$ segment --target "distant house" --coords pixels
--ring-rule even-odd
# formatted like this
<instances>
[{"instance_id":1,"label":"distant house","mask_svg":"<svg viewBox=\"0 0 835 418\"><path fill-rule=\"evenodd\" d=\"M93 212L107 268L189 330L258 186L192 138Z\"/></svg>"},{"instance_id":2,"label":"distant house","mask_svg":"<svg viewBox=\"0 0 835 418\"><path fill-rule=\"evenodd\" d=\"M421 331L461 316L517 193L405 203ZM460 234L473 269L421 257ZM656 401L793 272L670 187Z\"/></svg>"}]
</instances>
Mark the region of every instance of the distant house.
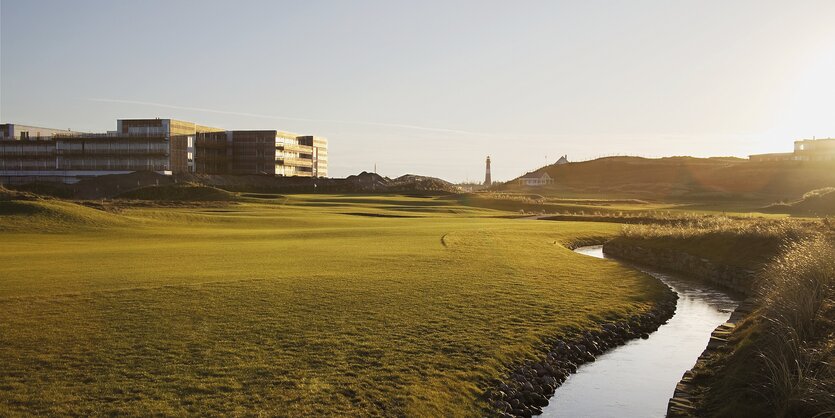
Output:
<instances>
[{"instance_id":1,"label":"distant house","mask_svg":"<svg viewBox=\"0 0 835 418\"><path fill-rule=\"evenodd\" d=\"M519 184L523 186L541 186L554 183L553 179L546 173L539 175L535 173L532 173L519 178Z\"/></svg>"},{"instance_id":2,"label":"distant house","mask_svg":"<svg viewBox=\"0 0 835 418\"><path fill-rule=\"evenodd\" d=\"M559 158L555 164L556 165L560 165L569 164L569 162L567 159L567 155L564 155Z\"/></svg>"}]
</instances>

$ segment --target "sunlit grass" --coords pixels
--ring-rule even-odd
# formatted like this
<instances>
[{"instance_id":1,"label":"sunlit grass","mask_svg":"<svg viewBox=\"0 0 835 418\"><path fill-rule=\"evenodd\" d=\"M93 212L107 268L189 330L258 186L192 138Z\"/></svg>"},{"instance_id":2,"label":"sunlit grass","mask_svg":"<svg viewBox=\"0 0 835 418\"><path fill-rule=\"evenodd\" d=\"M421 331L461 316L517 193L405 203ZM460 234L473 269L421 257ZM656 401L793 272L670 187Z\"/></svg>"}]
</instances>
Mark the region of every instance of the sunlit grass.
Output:
<instances>
[{"instance_id":1,"label":"sunlit grass","mask_svg":"<svg viewBox=\"0 0 835 418\"><path fill-rule=\"evenodd\" d=\"M605 318L623 317L646 309L662 288L656 281L607 261L576 255L561 244L615 236L620 226L608 223L539 222L496 218L507 213L459 205L446 199L393 196L294 196L250 201L218 207L178 208L123 208L116 214L54 201L30 202L38 211L8 210L0 219L0 364L0 415L24 412L43 414L255 414L301 416L313 414L363 416L477 416L483 413L480 393L511 363L540 353L543 337L563 334L571 327L586 328ZM410 217L376 217L394 214Z\"/></svg>"},{"instance_id":2,"label":"sunlit grass","mask_svg":"<svg viewBox=\"0 0 835 418\"><path fill-rule=\"evenodd\" d=\"M835 312L835 239L821 235L792 243L762 271L762 286L757 293L761 308L744 322L740 330L734 334L734 350L713 360L711 367L715 372L707 377L709 382L704 408L709 415L751 417L767 416L831 416L835 411L835 337L833 333Z\"/></svg>"},{"instance_id":3,"label":"sunlit grass","mask_svg":"<svg viewBox=\"0 0 835 418\"><path fill-rule=\"evenodd\" d=\"M747 218L720 216L674 216L665 220L668 222L644 225L625 225L618 239L627 242L631 245L676 249L689 254L709 259L716 263L741 267L755 270L760 268L778 254L784 245L810 237L818 232L832 229L831 224L826 220L751 217Z\"/></svg>"}]
</instances>

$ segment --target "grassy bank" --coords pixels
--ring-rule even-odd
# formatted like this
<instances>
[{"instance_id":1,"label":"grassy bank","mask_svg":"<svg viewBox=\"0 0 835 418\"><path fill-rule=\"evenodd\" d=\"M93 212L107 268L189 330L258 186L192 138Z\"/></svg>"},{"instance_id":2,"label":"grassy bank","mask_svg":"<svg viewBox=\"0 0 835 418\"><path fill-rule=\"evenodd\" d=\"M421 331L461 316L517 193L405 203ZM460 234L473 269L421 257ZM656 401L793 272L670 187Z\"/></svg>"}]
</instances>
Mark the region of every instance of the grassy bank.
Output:
<instances>
[{"instance_id":1,"label":"grassy bank","mask_svg":"<svg viewBox=\"0 0 835 418\"><path fill-rule=\"evenodd\" d=\"M513 180L493 188L503 192L536 193L548 196L583 198L598 198L645 199L665 201L704 202L774 203L778 201L794 201L809 191L835 185L835 164L828 162L785 161L781 162L757 162L734 158L709 158L675 157L653 159L636 157L606 157L595 160L543 167L533 172L536 177L546 173L554 180L552 184L536 187L526 187Z\"/></svg>"},{"instance_id":2,"label":"grassy bank","mask_svg":"<svg viewBox=\"0 0 835 418\"><path fill-rule=\"evenodd\" d=\"M835 278L835 230L831 221L826 219L806 220L733 219L720 217L701 217L677 225L627 226L616 240L623 245L675 250L707 259L718 265L732 265L755 271L755 280L749 284L760 308L747 318L732 335L729 347L720 355L698 365L694 372L700 389L700 416L745 417L778 416L782 417L829 416L835 413Z\"/></svg>"},{"instance_id":3,"label":"grassy bank","mask_svg":"<svg viewBox=\"0 0 835 418\"><path fill-rule=\"evenodd\" d=\"M760 310L746 321L734 336L732 351L710 363L703 371L707 385L703 409L712 415L727 417L756 417L767 416L790 417L835 416L835 311L835 241L830 237L819 236L791 244L764 269L759 294Z\"/></svg>"},{"instance_id":4,"label":"grassy bank","mask_svg":"<svg viewBox=\"0 0 835 418\"><path fill-rule=\"evenodd\" d=\"M564 247L570 243L614 237L620 227L613 223L532 222L498 218L507 212L464 206L448 199L393 196L292 196L262 195L220 205L185 208L120 205L100 210L60 201L5 201L0 220L0 383L0 414L149 415L262 414L288 416L322 415L367 416L477 416L484 413L483 393L491 379L502 376L514 362L541 354L547 338L558 337L571 328L587 329L604 320L615 320L648 310L663 289L655 280L610 262L577 255Z\"/></svg>"},{"instance_id":5,"label":"grassy bank","mask_svg":"<svg viewBox=\"0 0 835 418\"><path fill-rule=\"evenodd\" d=\"M626 225L617 240L628 244L656 248L674 249L689 254L707 259L713 262L757 271L779 254L785 245L812 237L820 231L831 228L828 220L793 219L745 218L710 215L683 215L670 218L659 218L659 222L640 225Z\"/></svg>"}]
</instances>

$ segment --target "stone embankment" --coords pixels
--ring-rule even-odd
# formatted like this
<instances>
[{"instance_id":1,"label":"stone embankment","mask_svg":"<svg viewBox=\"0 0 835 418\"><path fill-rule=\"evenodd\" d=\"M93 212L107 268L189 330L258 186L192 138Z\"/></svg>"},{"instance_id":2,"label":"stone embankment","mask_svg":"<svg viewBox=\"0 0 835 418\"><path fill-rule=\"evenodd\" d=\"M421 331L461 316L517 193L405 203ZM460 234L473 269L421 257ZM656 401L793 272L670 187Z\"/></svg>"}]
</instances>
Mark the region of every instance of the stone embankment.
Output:
<instances>
[{"instance_id":1,"label":"stone embankment","mask_svg":"<svg viewBox=\"0 0 835 418\"><path fill-rule=\"evenodd\" d=\"M694 394L699 392L699 384L694 381L694 370L700 369L714 356L720 352L728 349L729 338L739 322L749 315L756 307L753 295L754 272L731 266L723 265L673 249L664 249L635 245L627 241L615 239L604 244L604 252L615 257L658 268L682 273L688 276L708 281L717 285L731 289L750 296L736 308L727 322L718 326L713 332L707 346L692 369L685 372L681 380L676 386L673 397L668 402L667 417L690 417L696 415L699 400Z\"/></svg>"},{"instance_id":2,"label":"stone embankment","mask_svg":"<svg viewBox=\"0 0 835 418\"><path fill-rule=\"evenodd\" d=\"M736 308L727 322L718 326L713 332L706 348L698 359L693 369L686 371L675 389L673 397L669 400L666 417L696 417L699 398L693 394L698 392L700 385L694 381L694 370L701 368L715 356L728 349L730 335L736 329L737 325L755 309L756 305L753 298L748 298Z\"/></svg>"},{"instance_id":3,"label":"stone embankment","mask_svg":"<svg viewBox=\"0 0 835 418\"><path fill-rule=\"evenodd\" d=\"M742 293L748 296L752 295L752 288L755 272L737 267L717 264L707 259L694 256L678 250L642 246L629 243L619 239L615 239L604 244L603 252L618 258L658 268L684 274L690 277L706 280L717 285Z\"/></svg>"},{"instance_id":4,"label":"stone embankment","mask_svg":"<svg viewBox=\"0 0 835 418\"><path fill-rule=\"evenodd\" d=\"M634 338L646 338L674 315L678 296L669 288L663 296L649 311L626 320L601 324L599 329L585 331L569 338L553 338L546 341L551 349L538 361L530 360L512 369L505 379L495 382L492 389L485 394L489 403L491 415L505 418L512 417L529 417L540 414L543 407L548 405L549 399L570 374L575 372L579 365L594 361L595 357Z\"/></svg>"}]
</instances>

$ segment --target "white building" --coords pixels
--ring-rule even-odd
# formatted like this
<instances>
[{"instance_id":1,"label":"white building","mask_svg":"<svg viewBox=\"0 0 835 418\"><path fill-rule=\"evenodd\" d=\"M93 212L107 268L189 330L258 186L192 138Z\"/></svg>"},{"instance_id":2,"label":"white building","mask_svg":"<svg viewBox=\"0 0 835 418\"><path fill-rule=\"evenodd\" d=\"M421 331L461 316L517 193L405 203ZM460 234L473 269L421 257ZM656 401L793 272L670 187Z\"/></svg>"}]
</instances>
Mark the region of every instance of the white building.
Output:
<instances>
[{"instance_id":1,"label":"white building","mask_svg":"<svg viewBox=\"0 0 835 418\"><path fill-rule=\"evenodd\" d=\"M546 173L541 173L543 174L539 175L532 173L519 178L519 184L523 186L529 186L533 187L546 185L554 182L552 178Z\"/></svg>"}]
</instances>

